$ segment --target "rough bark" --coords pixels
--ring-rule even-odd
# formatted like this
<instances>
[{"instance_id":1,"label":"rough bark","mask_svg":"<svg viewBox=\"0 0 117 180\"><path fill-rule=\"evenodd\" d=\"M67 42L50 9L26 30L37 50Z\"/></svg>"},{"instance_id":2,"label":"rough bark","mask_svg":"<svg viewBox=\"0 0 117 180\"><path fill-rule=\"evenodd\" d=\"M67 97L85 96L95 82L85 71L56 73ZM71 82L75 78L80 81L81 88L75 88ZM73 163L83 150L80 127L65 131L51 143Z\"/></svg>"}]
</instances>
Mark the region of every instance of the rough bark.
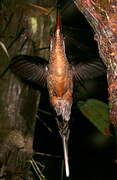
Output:
<instances>
[{"instance_id":1,"label":"rough bark","mask_svg":"<svg viewBox=\"0 0 117 180\"><path fill-rule=\"evenodd\" d=\"M99 50L100 57L101 57L107 67L107 77L108 83L109 89L108 87L109 97L109 108L110 122L115 126L117 126L117 40L116 42L117 34L117 2L114 0L74 0L74 1L78 8L85 16L93 28L95 33L95 40L97 41Z\"/></svg>"},{"instance_id":2,"label":"rough bark","mask_svg":"<svg viewBox=\"0 0 117 180\"><path fill-rule=\"evenodd\" d=\"M13 180L18 179L22 179L25 177L31 179L31 176L29 170L30 165L26 162L31 159L33 154L33 138L35 126L35 118L39 101L40 93L35 87L35 90L32 86L25 83L16 77L9 71L0 81L0 157L1 167L0 176L6 176L5 179ZM18 54L36 55L40 56L44 58L48 58L49 53L47 49L42 51L38 51L38 47L39 48L47 47L49 43L48 39L49 35L49 18L42 9L36 9L38 8L22 5L18 5L13 9L7 9L0 12L0 41L3 42L8 50L10 57L12 57ZM8 66L9 60L6 55L2 48L0 48L0 73Z\"/></svg>"}]
</instances>

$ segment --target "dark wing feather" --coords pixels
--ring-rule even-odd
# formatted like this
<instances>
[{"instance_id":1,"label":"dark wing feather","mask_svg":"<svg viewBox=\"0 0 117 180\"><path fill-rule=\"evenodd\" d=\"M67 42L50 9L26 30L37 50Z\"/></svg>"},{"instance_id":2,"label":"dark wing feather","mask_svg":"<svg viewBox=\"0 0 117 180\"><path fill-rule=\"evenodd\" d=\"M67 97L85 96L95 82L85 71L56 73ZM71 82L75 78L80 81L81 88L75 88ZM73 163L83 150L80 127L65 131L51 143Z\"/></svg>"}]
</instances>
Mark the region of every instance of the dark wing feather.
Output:
<instances>
[{"instance_id":1,"label":"dark wing feather","mask_svg":"<svg viewBox=\"0 0 117 180\"><path fill-rule=\"evenodd\" d=\"M80 63L76 65L72 65L72 71L74 78L75 79L80 81L84 81L89 79L93 79L101 76L106 74L106 68L102 61L100 60L95 60L97 61L84 62L80 62Z\"/></svg>"},{"instance_id":2,"label":"dark wing feather","mask_svg":"<svg viewBox=\"0 0 117 180\"><path fill-rule=\"evenodd\" d=\"M48 71L48 67L47 69L48 64L46 60L42 58L34 56L20 55L19 56L15 56L14 59L13 57L10 63L10 68L12 72L25 80L27 80L37 85L44 85L46 84L46 80Z\"/></svg>"}]
</instances>

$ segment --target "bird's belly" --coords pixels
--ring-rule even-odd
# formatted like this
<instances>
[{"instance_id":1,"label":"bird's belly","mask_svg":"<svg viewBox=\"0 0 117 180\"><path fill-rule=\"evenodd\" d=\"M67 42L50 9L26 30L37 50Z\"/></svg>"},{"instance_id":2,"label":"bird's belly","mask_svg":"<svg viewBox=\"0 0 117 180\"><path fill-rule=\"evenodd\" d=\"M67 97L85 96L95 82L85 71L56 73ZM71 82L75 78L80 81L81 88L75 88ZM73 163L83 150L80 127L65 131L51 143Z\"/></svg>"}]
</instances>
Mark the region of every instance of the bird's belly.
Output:
<instances>
[{"instance_id":1,"label":"bird's belly","mask_svg":"<svg viewBox=\"0 0 117 180\"><path fill-rule=\"evenodd\" d=\"M58 73L54 74L54 73L49 75L48 80L48 88L51 96L63 97L64 95L68 90L68 89L72 89L72 84L71 86L72 82L72 78L70 78L70 75L64 71L64 73L59 72L59 69L58 71L57 69Z\"/></svg>"},{"instance_id":2,"label":"bird's belly","mask_svg":"<svg viewBox=\"0 0 117 180\"><path fill-rule=\"evenodd\" d=\"M64 68L59 69L59 68L53 70L55 71L50 71L49 75L48 76L47 82L48 84L48 88L50 96L50 101L52 105L56 111L57 115L62 115L63 119L68 120L69 120L71 111L72 99L73 87L73 83L72 74L69 69L69 67L65 69Z\"/></svg>"},{"instance_id":3,"label":"bird's belly","mask_svg":"<svg viewBox=\"0 0 117 180\"><path fill-rule=\"evenodd\" d=\"M70 118L71 111L72 99L73 88L73 84L72 80L67 77L67 76L64 78L56 76L56 78L55 76L52 82L51 80L49 91L50 97L50 101L56 112L58 116L61 115L62 115L63 119L67 120L67 122Z\"/></svg>"},{"instance_id":4,"label":"bird's belly","mask_svg":"<svg viewBox=\"0 0 117 180\"><path fill-rule=\"evenodd\" d=\"M63 76L62 78L60 75L55 77L55 81L54 86L56 94L58 97L62 97L64 94L68 86L66 82L65 81L66 77L65 80Z\"/></svg>"}]
</instances>

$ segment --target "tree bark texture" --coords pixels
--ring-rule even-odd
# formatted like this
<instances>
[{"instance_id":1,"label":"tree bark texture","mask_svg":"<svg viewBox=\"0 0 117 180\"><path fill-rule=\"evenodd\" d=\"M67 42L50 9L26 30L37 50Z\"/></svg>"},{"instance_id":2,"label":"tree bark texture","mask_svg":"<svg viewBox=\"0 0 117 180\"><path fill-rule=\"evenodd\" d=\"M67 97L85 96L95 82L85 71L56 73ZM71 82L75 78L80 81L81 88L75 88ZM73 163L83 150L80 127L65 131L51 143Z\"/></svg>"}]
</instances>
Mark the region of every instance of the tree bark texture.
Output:
<instances>
[{"instance_id":1,"label":"tree bark texture","mask_svg":"<svg viewBox=\"0 0 117 180\"><path fill-rule=\"evenodd\" d=\"M109 112L110 122L115 126L117 126L117 39L117 4L116 0L74 0L75 3L79 10L83 13L90 24L93 28L95 33L95 40L96 40L98 44L99 52L100 56L107 67L107 78L108 82L109 102Z\"/></svg>"},{"instance_id":2,"label":"tree bark texture","mask_svg":"<svg viewBox=\"0 0 117 180\"><path fill-rule=\"evenodd\" d=\"M37 109L39 102L40 93L35 87L35 89L30 85L28 85L16 77L9 71L0 81L0 160L2 167L0 172L0 176L6 176L5 180L6 179L12 180L17 179L24 179L21 177L25 177L29 175L31 180L31 176L28 172L30 165L26 162L32 158L33 150L33 138L35 126L35 120ZM0 40L6 47L11 58L14 56L19 54L34 55L40 56L47 59L49 54L48 49L40 51L37 49L49 46L49 18L43 9L38 9L34 7L30 6L21 5L16 5L15 9L9 8L11 9L2 10L0 13ZM9 59L6 55L3 49L0 46L0 73L6 68L9 63Z\"/></svg>"}]
</instances>

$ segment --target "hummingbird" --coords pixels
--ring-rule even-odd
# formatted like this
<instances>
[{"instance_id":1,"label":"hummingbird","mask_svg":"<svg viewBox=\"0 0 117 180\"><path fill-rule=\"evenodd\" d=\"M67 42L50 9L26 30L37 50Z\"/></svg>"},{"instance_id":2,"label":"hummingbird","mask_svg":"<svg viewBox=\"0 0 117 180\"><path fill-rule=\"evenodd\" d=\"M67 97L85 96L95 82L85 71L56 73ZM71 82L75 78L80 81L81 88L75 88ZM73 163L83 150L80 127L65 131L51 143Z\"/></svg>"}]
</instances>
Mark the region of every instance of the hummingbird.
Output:
<instances>
[{"instance_id":1,"label":"hummingbird","mask_svg":"<svg viewBox=\"0 0 117 180\"><path fill-rule=\"evenodd\" d=\"M86 62L81 62L75 65L69 63L65 50L65 42L62 31L60 13L59 8L57 8L56 22L56 26L55 31L50 41L50 54L49 61L47 61L42 58L35 56L23 55L19 55L12 58L9 66L12 72L18 76L26 80L34 83L35 84L40 86L40 84L48 88L50 102L52 106L56 113L57 117L62 117L60 118L56 118L59 130L60 136L61 134L62 140L64 153L65 165L66 175L68 178L70 174L69 169L68 146L68 142L70 131L69 126L69 122L71 113L71 109L73 102L73 95L74 81L76 81L80 83L89 79L93 79L98 77L101 76L106 73L106 69L105 66L101 60L90 61Z\"/></svg>"}]
</instances>

